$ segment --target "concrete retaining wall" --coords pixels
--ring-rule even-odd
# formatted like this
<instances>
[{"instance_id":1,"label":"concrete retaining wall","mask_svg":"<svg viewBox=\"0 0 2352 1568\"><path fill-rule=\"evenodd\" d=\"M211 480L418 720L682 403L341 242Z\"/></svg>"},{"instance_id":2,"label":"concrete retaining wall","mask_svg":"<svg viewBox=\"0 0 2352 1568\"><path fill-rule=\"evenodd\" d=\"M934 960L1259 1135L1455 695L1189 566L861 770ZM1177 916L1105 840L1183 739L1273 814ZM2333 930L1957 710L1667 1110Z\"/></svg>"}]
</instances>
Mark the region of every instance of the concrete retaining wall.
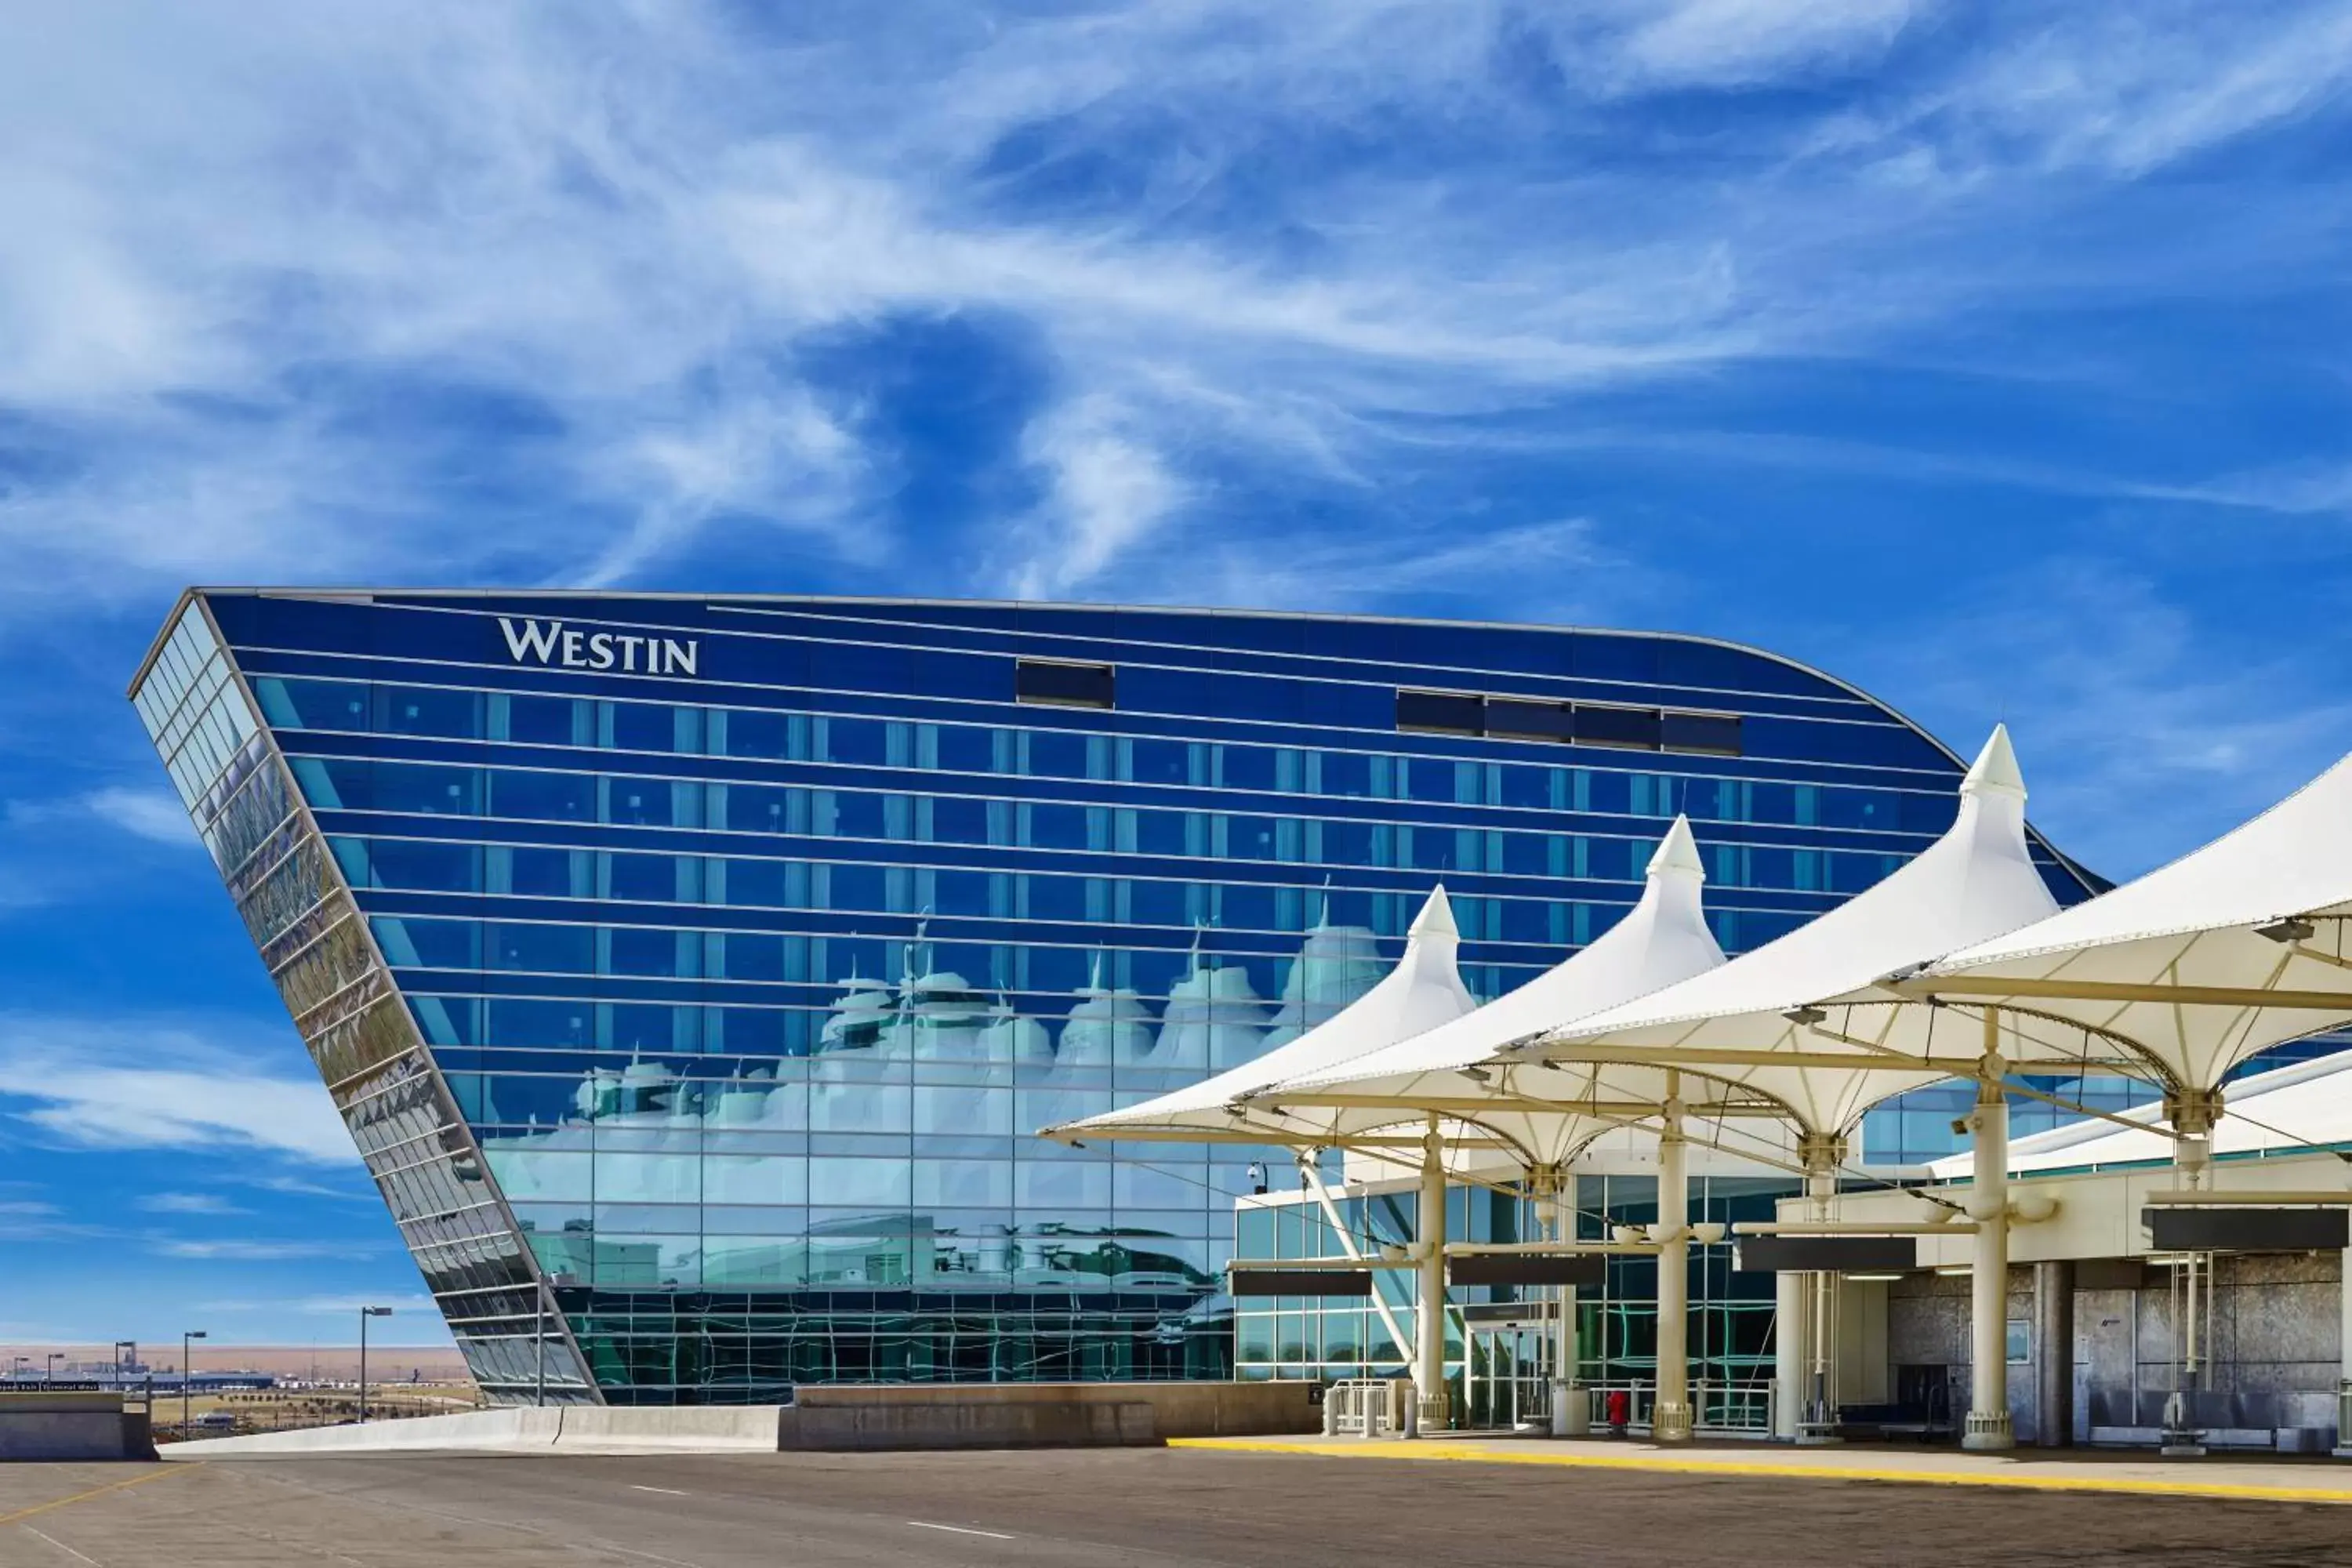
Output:
<instances>
[{"instance_id":1,"label":"concrete retaining wall","mask_svg":"<svg viewBox=\"0 0 2352 1568\"><path fill-rule=\"evenodd\" d=\"M185 1442L165 1447L163 1458L190 1459L374 1452L671 1451L820 1451L1154 1445L1177 1436L1303 1434L1320 1430L1312 1383L1006 1384L803 1387L793 1405L512 1408Z\"/></svg>"},{"instance_id":2,"label":"concrete retaining wall","mask_svg":"<svg viewBox=\"0 0 2352 1568\"><path fill-rule=\"evenodd\" d=\"M618 1408L561 1406L494 1409L442 1415L197 1440L167 1446L162 1452L166 1458L211 1458L373 1452L502 1452L562 1449L569 1451L777 1451L778 1407L767 1406Z\"/></svg>"}]
</instances>

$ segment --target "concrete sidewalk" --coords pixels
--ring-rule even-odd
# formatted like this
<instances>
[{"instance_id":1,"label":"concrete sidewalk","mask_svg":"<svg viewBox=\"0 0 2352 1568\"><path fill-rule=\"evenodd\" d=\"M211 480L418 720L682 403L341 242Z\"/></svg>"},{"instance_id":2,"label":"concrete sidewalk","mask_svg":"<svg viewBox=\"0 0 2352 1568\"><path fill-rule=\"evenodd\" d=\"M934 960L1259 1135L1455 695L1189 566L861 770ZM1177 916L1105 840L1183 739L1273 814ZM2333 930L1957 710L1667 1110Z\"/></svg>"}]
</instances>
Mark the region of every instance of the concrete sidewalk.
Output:
<instances>
[{"instance_id":1,"label":"concrete sidewalk","mask_svg":"<svg viewBox=\"0 0 2352 1568\"><path fill-rule=\"evenodd\" d=\"M1376 1461L1444 1461L1745 1478L1772 1478L2311 1503L2352 1503L2352 1463L2315 1457L2161 1460L2140 1453L2023 1449L1998 1455L1939 1448L1852 1445L1815 1449L1748 1443L1668 1449L1636 1442L1464 1435L1413 1441L1335 1438L1171 1438L1170 1446L1232 1453L1292 1454Z\"/></svg>"}]
</instances>

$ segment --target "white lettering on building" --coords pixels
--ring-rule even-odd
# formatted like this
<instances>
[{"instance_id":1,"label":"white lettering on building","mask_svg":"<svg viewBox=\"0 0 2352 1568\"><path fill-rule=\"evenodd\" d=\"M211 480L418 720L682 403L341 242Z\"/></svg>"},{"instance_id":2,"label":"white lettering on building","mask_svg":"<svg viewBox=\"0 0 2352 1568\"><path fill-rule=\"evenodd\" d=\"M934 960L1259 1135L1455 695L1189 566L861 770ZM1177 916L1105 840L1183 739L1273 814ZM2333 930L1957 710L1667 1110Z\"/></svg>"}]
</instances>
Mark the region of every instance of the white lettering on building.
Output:
<instances>
[{"instance_id":1,"label":"white lettering on building","mask_svg":"<svg viewBox=\"0 0 2352 1568\"><path fill-rule=\"evenodd\" d=\"M513 662L595 670L618 669L656 675L698 675L699 641L569 629L563 622L514 621L500 616L498 623Z\"/></svg>"}]
</instances>

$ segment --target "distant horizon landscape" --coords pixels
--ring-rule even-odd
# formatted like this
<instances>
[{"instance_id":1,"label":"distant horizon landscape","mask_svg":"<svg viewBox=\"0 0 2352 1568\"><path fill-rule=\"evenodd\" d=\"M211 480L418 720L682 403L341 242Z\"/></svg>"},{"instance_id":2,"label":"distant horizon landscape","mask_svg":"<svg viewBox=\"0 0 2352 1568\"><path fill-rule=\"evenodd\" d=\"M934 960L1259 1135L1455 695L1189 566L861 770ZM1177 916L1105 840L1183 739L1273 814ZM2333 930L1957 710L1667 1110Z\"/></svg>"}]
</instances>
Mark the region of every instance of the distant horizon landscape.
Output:
<instances>
[{"instance_id":1,"label":"distant horizon landscape","mask_svg":"<svg viewBox=\"0 0 2352 1568\"><path fill-rule=\"evenodd\" d=\"M330 1381L350 1381L358 1374L357 1343L275 1344L242 1345L201 1342L195 1348L195 1371L247 1371L268 1373L280 1377L316 1377ZM378 1344L372 1338L368 1353L370 1381L406 1381L414 1372L425 1382L471 1382L471 1377L459 1352L450 1345ZM68 1378L67 1363L106 1363L111 1348L104 1343L66 1346L52 1343L0 1345L0 1368L14 1367L19 1355L28 1363L22 1371L37 1379L44 1373L49 1352L60 1354L59 1378ZM140 1346L140 1358L152 1372L178 1372L181 1352L176 1340Z\"/></svg>"}]
</instances>

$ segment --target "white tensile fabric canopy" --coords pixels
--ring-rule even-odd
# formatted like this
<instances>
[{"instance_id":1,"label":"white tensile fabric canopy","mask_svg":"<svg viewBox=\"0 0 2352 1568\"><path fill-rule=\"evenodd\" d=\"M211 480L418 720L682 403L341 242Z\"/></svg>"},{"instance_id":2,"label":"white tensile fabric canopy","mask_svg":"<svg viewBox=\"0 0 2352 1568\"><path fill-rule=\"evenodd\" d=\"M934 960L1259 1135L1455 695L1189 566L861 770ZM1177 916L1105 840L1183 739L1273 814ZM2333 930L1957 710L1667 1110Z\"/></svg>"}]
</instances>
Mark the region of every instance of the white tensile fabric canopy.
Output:
<instances>
[{"instance_id":1,"label":"white tensile fabric canopy","mask_svg":"<svg viewBox=\"0 0 2352 1568\"><path fill-rule=\"evenodd\" d=\"M1436 1113L1473 1123L1510 1143L1529 1165L1563 1163L1591 1139L1654 1109L1667 1094L1663 1071L1636 1085L1624 1072L1604 1090L1583 1064L1519 1066L1506 1087L1481 1067L1507 1047L1718 966L1724 955L1706 923L1701 894L1705 873L1687 820L1677 817L1647 865L1645 890L1636 905L1597 941L1494 1003L1419 1036L1329 1069L1295 1074L1248 1097L1249 1107L1277 1107L1286 1120L1332 1138Z\"/></svg>"},{"instance_id":2,"label":"white tensile fabric canopy","mask_svg":"<svg viewBox=\"0 0 2352 1568\"><path fill-rule=\"evenodd\" d=\"M1444 887L1436 887L1409 929L1405 950L1395 967L1361 996L1307 1033L1261 1057L1196 1083L1126 1108L1041 1130L1048 1137L1181 1136L1191 1140L1279 1143L1315 1142L1315 1129L1293 1124L1278 1110L1239 1112L1234 1108L1249 1093L1293 1075L1329 1069L1473 1012L1477 1004L1460 978L1457 963L1459 935Z\"/></svg>"},{"instance_id":3,"label":"white tensile fabric canopy","mask_svg":"<svg viewBox=\"0 0 2352 1568\"><path fill-rule=\"evenodd\" d=\"M2263 1048L2324 1030L2352 1017L2352 951L2347 951L2347 922L2352 919L2352 757L2347 757L2271 809L2206 846L2101 897L2026 926L1949 952L1892 987L1904 994L2029 1012L2107 1035L2144 1054L2177 1089L2214 1090L2232 1067Z\"/></svg>"},{"instance_id":4,"label":"white tensile fabric canopy","mask_svg":"<svg viewBox=\"0 0 2352 1568\"><path fill-rule=\"evenodd\" d=\"M1885 977L2050 916L2058 906L2031 858L2024 830L2025 789L2005 728L1997 727L1964 777L1956 822L1937 841L1874 887L1783 937L1721 966L1608 1012L1566 1024L1514 1054L1520 1059L1601 1064L1600 1081L1612 1081L1612 1063L1669 1064L1759 1092L1782 1105L1806 1132L1842 1136L1876 1100L1972 1069L1985 1048L1979 1022L1945 1009L1904 1005L1879 984ZM2000 1048L2007 1060L2110 1067L2116 1050L2075 1029L2005 1016Z\"/></svg>"}]
</instances>

